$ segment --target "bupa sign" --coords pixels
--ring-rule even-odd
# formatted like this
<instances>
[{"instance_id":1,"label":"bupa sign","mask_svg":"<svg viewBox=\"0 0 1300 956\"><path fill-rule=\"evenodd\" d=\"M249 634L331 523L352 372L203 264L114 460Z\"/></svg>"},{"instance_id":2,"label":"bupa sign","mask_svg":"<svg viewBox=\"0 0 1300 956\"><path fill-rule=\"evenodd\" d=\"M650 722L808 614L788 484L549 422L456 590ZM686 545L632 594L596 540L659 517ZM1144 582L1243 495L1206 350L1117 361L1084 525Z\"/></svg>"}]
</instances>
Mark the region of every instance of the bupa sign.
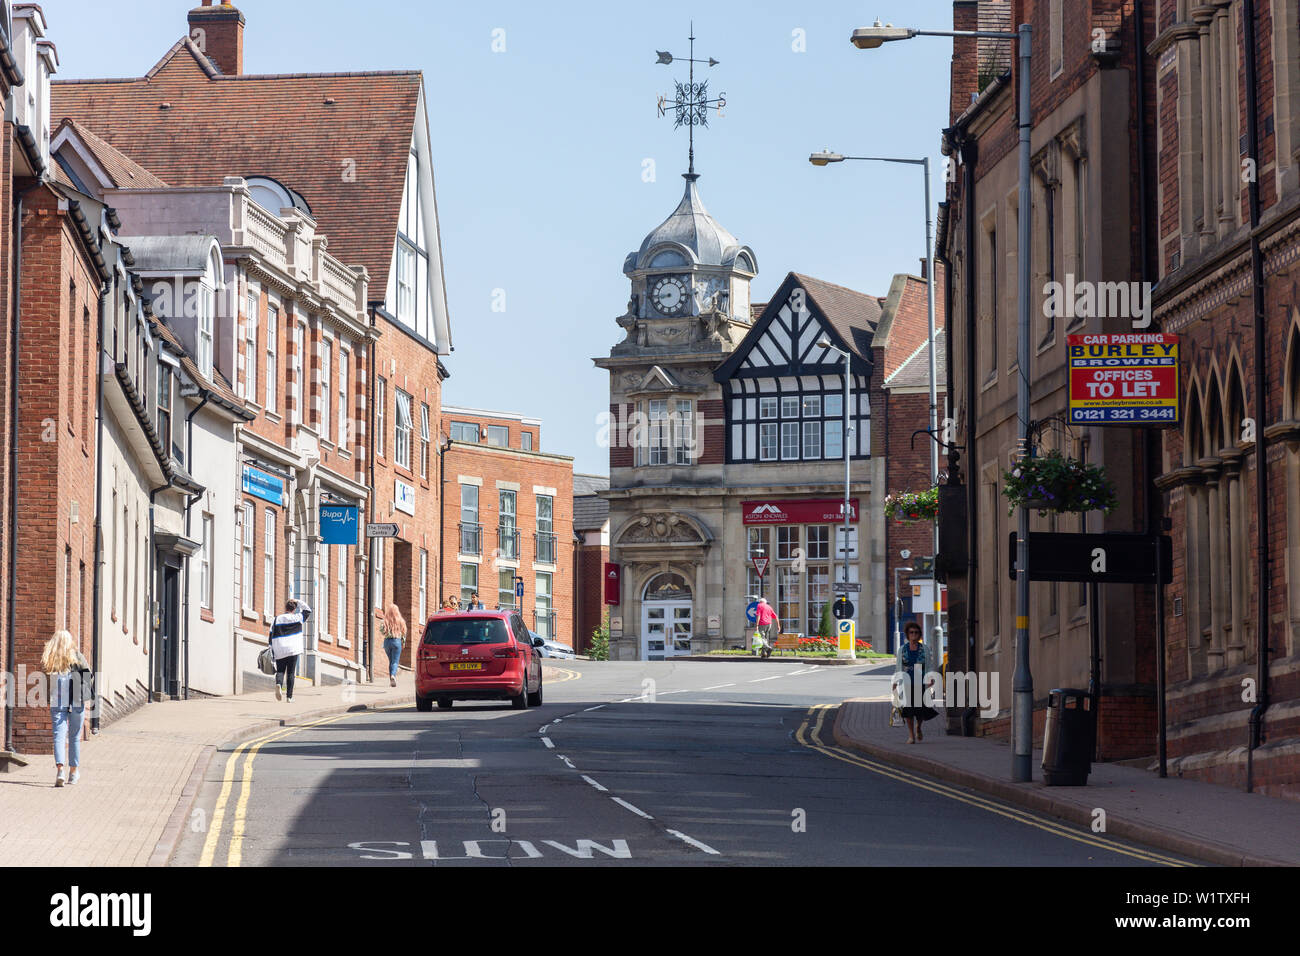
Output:
<instances>
[{"instance_id":1,"label":"bupa sign","mask_svg":"<svg viewBox=\"0 0 1300 956\"><path fill-rule=\"evenodd\" d=\"M359 520L359 507L354 505L321 504L319 514L319 523L322 543L330 545L356 545L358 540Z\"/></svg>"}]
</instances>

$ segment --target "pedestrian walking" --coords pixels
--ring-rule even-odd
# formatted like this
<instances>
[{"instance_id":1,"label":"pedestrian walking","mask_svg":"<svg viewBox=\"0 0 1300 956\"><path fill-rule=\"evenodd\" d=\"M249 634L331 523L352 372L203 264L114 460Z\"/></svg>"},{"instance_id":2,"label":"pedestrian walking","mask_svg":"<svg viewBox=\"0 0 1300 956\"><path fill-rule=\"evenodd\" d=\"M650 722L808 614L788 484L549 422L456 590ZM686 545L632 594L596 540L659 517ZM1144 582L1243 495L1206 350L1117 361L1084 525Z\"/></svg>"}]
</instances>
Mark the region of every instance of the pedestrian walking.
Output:
<instances>
[{"instance_id":1,"label":"pedestrian walking","mask_svg":"<svg viewBox=\"0 0 1300 956\"><path fill-rule=\"evenodd\" d=\"M378 608L374 610L375 616L380 619L379 630L383 638L383 646L389 661L390 685L395 687L397 683L396 678L399 668L401 656L407 632L407 625L396 603L390 603L385 611Z\"/></svg>"},{"instance_id":2,"label":"pedestrian walking","mask_svg":"<svg viewBox=\"0 0 1300 956\"><path fill-rule=\"evenodd\" d=\"M920 667L923 671L926 661L925 649L921 644L922 628L916 621L909 621L905 626L906 643L901 649L900 657L902 669L903 689L902 700L906 705L898 709L908 729L910 745L923 740L922 723L937 716L939 711L925 704L922 696L923 674L918 677L913 669Z\"/></svg>"},{"instance_id":3,"label":"pedestrian walking","mask_svg":"<svg viewBox=\"0 0 1300 956\"><path fill-rule=\"evenodd\" d=\"M475 590L472 594L466 610L471 611L485 610L485 607L483 603L479 598L478 594Z\"/></svg>"},{"instance_id":4,"label":"pedestrian walking","mask_svg":"<svg viewBox=\"0 0 1300 956\"><path fill-rule=\"evenodd\" d=\"M80 747L85 705L88 698L93 703L93 675L86 660L74 643L72 636L68 630L59 630L54 633L43 649L40 666L49 679L49 695L56 776L54 786L75 785L80 781ZM71 774L65 777L64 764Z\"/></svg>"},{"instance_id":5,"label":"pedestrian walking","mask_svg":"<svg viewBox=\"0 0 1300 956\"><path fill-rule=\"evenodd\" d=\"M779 619L774 610L764 597L760 597L756 610L757 629L762 636L766 646L762 648L760 652L763 657L769 656L774 645L776 637L779 631Z\"/></svg>"},{"instance_id":6,"label":"pedestrian walking","mask_svg":"<svg viewBox=\"0 0 1300 956\"><path fill-rule=\"evenodd\" d=\"M304 625L312 612L304 601L289 599L286 603L284 613L276 617L270 632L270 644L276 660L276 699L292 702L298 657L304 651Z\"/></svg>"}]
</instances>

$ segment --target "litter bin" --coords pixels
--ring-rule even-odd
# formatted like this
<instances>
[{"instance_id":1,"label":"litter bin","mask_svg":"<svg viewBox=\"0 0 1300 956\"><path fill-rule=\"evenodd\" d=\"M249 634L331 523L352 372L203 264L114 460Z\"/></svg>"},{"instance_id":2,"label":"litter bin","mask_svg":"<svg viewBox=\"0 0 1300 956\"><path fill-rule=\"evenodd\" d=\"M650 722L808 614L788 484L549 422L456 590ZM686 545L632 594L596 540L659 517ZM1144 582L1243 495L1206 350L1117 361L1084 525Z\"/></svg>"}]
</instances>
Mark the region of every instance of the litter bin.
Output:
<instances>
[{"instance_id":1,"label":"litter bin","mask_svg":"<svg viewBox=\"0 0 1300 956\"><path fill-rule=\"evenodd\" d=\"M1044 781L1047 786L1085 786L1090 769L1094 735L1094 713L1088 691L1064 687L1050 691L1043 747L1042 766Z\"/></svg>"}]
</instances>

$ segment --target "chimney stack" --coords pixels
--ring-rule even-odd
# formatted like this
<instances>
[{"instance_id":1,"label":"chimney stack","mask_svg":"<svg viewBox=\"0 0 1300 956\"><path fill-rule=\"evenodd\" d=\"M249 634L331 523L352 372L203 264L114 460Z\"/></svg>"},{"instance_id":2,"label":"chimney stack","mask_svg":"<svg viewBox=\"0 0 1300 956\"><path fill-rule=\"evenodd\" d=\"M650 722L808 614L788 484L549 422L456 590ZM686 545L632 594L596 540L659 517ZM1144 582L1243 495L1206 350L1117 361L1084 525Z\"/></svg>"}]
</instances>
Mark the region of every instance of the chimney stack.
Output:
<instances>
[{"instance_id":1,"label":"chimney stack","mask_svg":"<svg viewBox=\"0 0 1300 956\"><path fill-rule=\"evenodd\" d=\"M238 75L243 72L243 33L245 20L243 14L228 2L216 3L212 0L203 0L203 5L190 10L188 15L189 37L224 75Z\"/></svg>"}]
</instances>

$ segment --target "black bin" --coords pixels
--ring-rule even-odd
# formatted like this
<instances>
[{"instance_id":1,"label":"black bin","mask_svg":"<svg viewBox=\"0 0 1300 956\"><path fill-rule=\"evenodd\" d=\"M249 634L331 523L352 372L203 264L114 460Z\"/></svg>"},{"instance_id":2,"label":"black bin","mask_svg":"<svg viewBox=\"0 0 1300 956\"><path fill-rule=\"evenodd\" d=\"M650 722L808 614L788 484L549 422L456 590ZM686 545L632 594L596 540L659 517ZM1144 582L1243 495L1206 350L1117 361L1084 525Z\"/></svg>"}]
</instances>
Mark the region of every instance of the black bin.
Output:
<instances>
[{"instance_id":1,"label":"black bin","mask_svg":"<svg viewBox=\"0 0 1300 956\"><path fill-rule=\"evenodd\" d=\"M1086 690L1064 688L1050 690L1043 747L1042 766L1044 781L1047 786L1085 786L1090 771L1094 740L1094 713L1090 696Z\"/></svg>"}]
</instances>

